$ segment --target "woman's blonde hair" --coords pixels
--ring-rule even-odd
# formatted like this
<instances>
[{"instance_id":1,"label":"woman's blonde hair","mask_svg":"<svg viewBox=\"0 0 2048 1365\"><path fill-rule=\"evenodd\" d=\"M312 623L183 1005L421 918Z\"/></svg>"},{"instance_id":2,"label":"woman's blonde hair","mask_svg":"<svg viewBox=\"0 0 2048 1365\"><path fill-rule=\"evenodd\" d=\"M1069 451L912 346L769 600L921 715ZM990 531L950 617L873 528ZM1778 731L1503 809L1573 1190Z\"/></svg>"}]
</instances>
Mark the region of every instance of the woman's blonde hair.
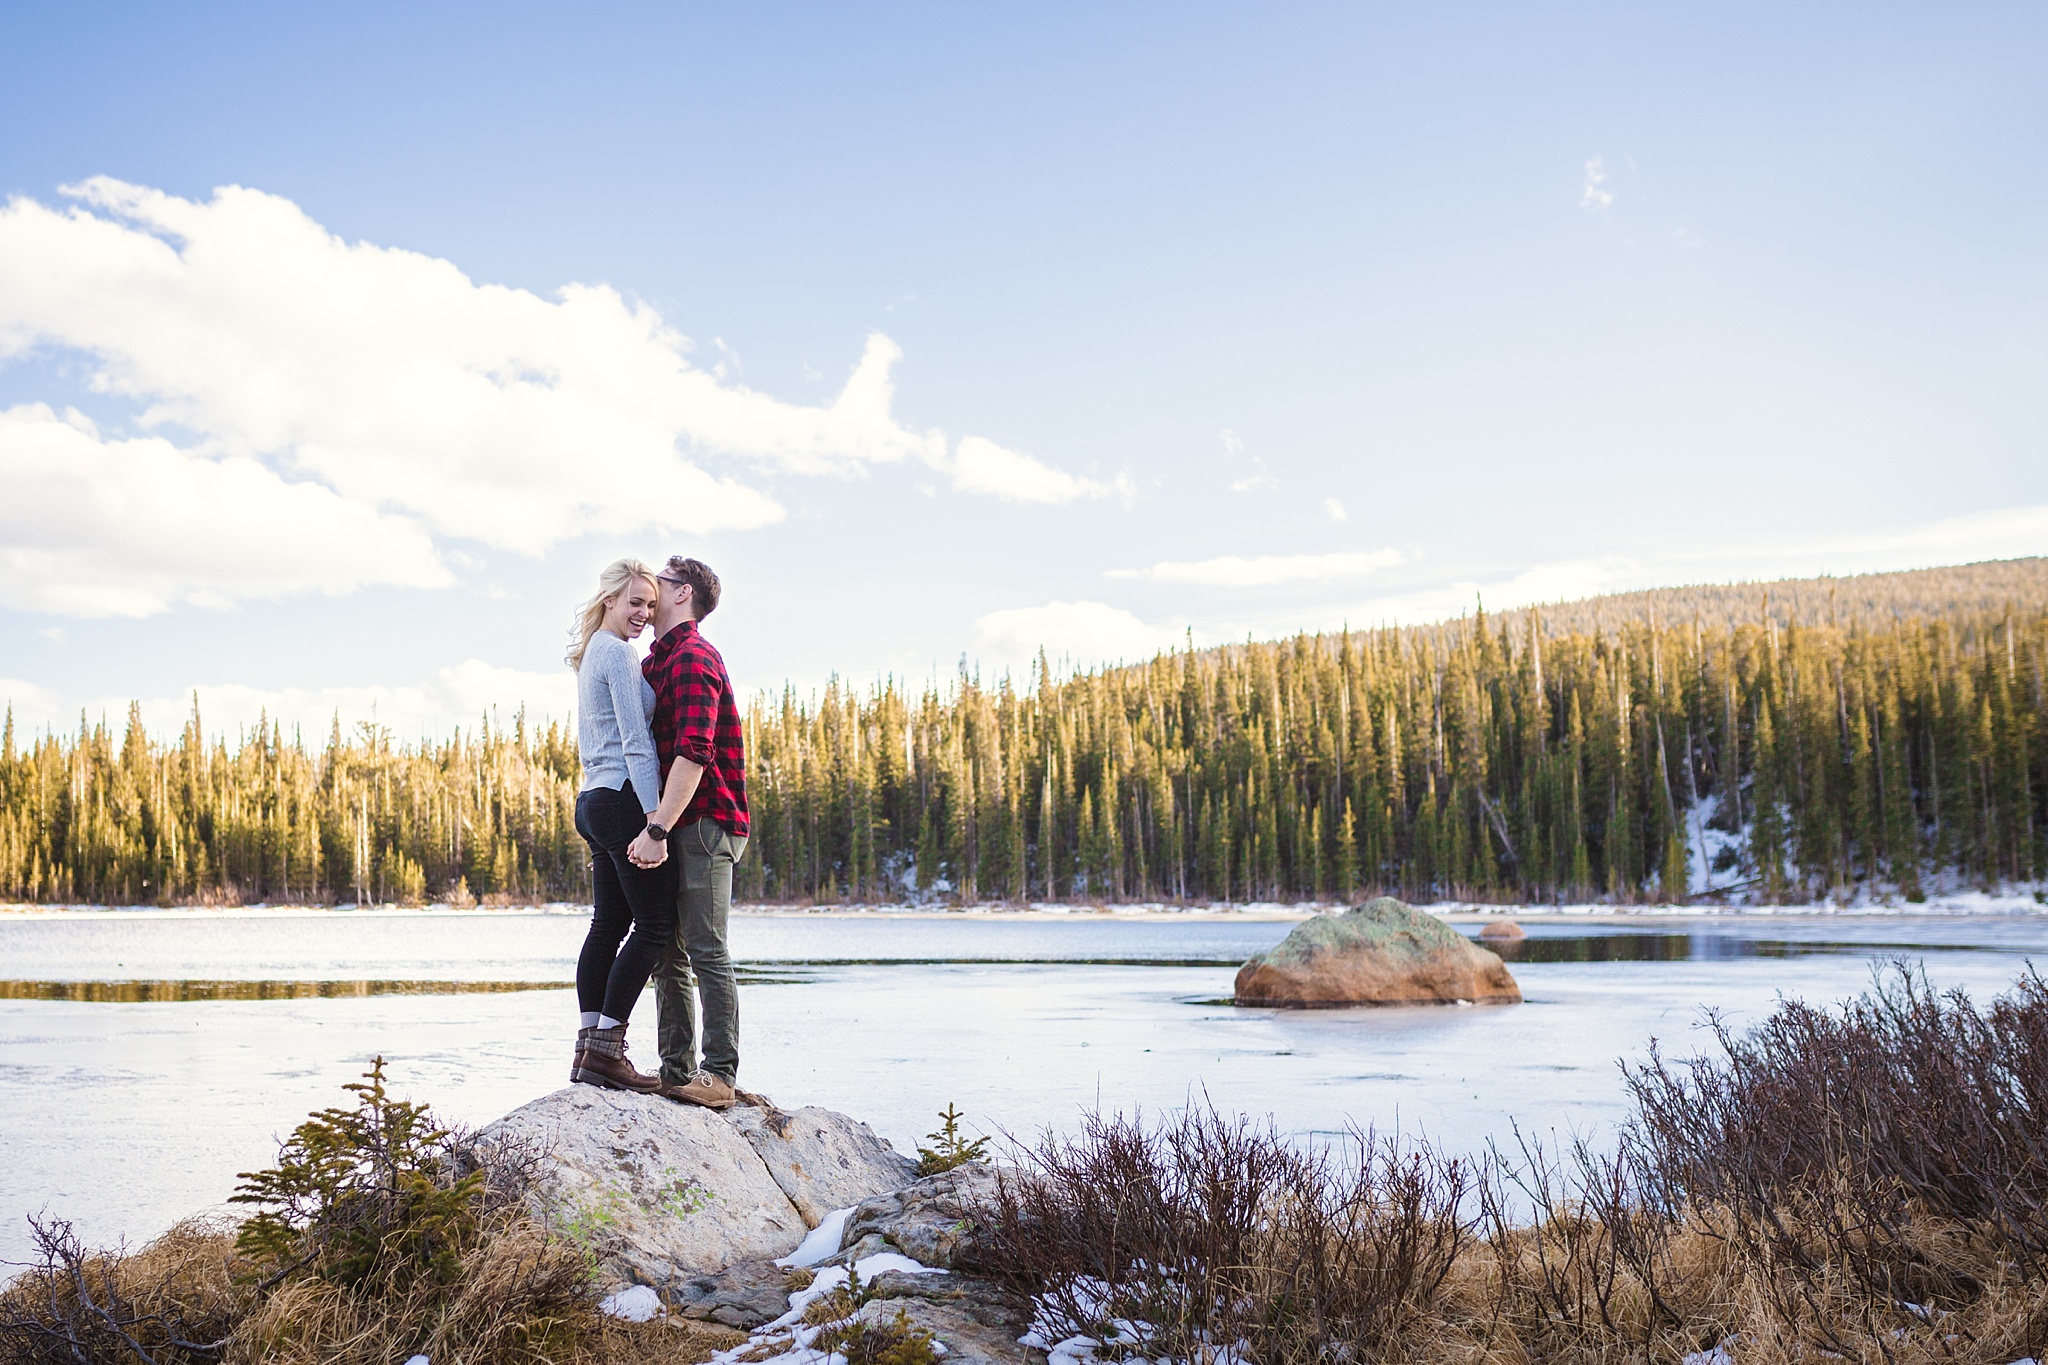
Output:
<instances>
[{"instance_id":1,"label":"woman's blonde hair","mask_svg":"<svg viewBox=\"0 0 2048 1365\"><path fill-rule=\"evenodd\" d=\"M568 667L578 671L591 639L602 626L609 606L638 579L645 579L652 585L657 577L653 569L637 558L627 557L613 561L601 572L597 592L578 608L565 657Z\"/></svg>"}]
</instances>

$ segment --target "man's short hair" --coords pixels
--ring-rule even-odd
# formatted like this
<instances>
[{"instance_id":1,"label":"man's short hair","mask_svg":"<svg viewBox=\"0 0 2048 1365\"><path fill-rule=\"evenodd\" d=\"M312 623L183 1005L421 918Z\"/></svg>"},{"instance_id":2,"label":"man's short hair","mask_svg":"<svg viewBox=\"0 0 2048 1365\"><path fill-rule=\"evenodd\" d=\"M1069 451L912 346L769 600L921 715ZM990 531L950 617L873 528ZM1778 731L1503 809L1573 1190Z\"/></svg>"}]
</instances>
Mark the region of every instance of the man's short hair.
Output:
<instances>
[{"instance_id":1,"label":"man's short hair","mask_svg":"<svg viewBox=\"0 0 2048 1365\"><path fill-rule=\"evenodd\" d=\"M721 592L720 579L714 571L700 560L672 555L666 562L665 576L674 583L689 584L693 591L692 602L694 618L700 621L709 616L719 603Z\"/></svg>"}]
</instances>

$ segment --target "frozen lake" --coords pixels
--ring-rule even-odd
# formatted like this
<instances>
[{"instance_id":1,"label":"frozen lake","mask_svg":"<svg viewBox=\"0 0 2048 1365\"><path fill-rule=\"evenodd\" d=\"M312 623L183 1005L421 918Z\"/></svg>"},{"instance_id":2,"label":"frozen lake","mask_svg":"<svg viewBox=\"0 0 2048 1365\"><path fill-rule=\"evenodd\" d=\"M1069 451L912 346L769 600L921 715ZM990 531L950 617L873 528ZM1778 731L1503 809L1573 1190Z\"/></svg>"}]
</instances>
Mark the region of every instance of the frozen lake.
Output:
<instances>
[{"instance_id":1,"label":"frozen lake","mask_svg":"<svg viewBox=\"0 0 2048 1365\"><path fill-rule=\"evenodd\" d=\"M1027 1136L1095 1107L1160 1111L1204 1094L1219 1108L1266 1115L1298 1134L1393 1125L1467 1149L1509 1129L1600 1131L1624 1112L1617 1059L1639 1057L1653 1036L1681 1056L1701 1045L1695 1028L1708 1007L1739 1021L1760 1018L1781 994L1828 1002L1867 988L1874 965L1901 955L1982 999L2009 986L2029 955L2048 956L2048 916L1548 916L1523 921L1532 937L1511 963L1527 999L1520 1007L1310 1011L1239 1010L1224 1003L1238 962L1282 938L1292 921L1235 916L736 916L731 933L743 971L743 1084L789 1106L818 1103L860 1116L907 1152L955 1102L979 1130ZM398 1092L431 1102L443 1118L477 1125L565 1082L575 1010L567 983L584 927L580 914L440 911L359 913L96 912L0 915L0 1260L26 1254L25 1214L44 1209L75 1221L88 1241L140 1240L230 1194L238 1172L270 1163L276 1140L310 1110L342 1101L340 1088L381 1052ZM653 1067L651 996L635 1017L636 1058Z\"/></svg>"}]
</instances>

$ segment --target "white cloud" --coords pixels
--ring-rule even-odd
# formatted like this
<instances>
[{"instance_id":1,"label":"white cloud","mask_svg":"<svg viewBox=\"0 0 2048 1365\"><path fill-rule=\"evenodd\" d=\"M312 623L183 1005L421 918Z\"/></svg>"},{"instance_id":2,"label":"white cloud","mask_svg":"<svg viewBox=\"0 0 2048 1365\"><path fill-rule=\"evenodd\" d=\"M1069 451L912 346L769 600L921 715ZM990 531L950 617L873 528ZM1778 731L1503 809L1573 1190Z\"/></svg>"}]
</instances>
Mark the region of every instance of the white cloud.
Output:
<instances>
[{"instance_id":1,"label":"white cloud","mask_svg":"<svg viewBox=\"0 0 2048 1365\"><path fill-rule=\"evenodd\" d=\"M1777 544L1756 547L1758 556L1795 567L1770 570L1774 574L1811 573L1856 573L2003 558L2048 554L2048 504L1964 514L1920 525L1820 538L1788 550Z\"/></svg>"},{"instance_id":2,"label":"white cloud","mask_svg":"<svg viewBox=\"0 0 2048 1365\"><path fill-rule=\"evenodd\" d=\"M1320 624L1330 629L1340 625L1418 624L1469 614L1482 601L1489 612L1543 603L1574 600L1607 592L1651 585L1641 580L1642 566L1635 560L1616 557L1539 565L1508 577L1485 580L1463 579L1380 596L1353 605Z\"/></svg>"},{"instance_id":3,"label":"white cloud","mask_svg":"<svg viewBox=\"0 0 2048 1365\"><path fill-rule=\"evenodd\" d=\"M507 727L523 703L531 720L569 719L575 703L575 677L565 668L541 673L503 668L472 659L410 684L311 688L264 689L239 685L200 685L194 689L208 735L231 735L252 729L261 718L281 723L288 736L296 726L310 746L323 743L337 714L345 730L368 720L390 728L399 739L444 738L456 727L474 728L487 713ZM192 692L138 699L123 696L67 697L25 680L0 678L0 699L13 710L18 735L43 728L74 730L82 711L95 724L103 717L117 727L124 723L130 700L140 700L145 726L158 736L175 734L184 725L193 705Z\"/></svg>"},{"instance_id":4,"label":"white cloud","mask_svg":"<svg viewBox=\"0 0 2048 1365\"><path fill-rule=\"evenodd\" d=\"M355 505L366 524L404 526L533 554L588 530L702 532L763 526L786 515L774 496L740 476L710 472L709 462L735 459L763 474L846 476L905 459L951 473L958 489L1049 503L1117 491L975 439L953 453L943 432L911 430L894 416L891 371L902 352L887 336L872 335L839 395L822 405L787 403L738 384L739 358L720 342L708 367L692 362L693 345L650 309L605 286L569 285L552 297L473 281L445 259L337 238L288 200L246 188L227 187L198 202L100 177L66 190L67 210L16 197L0 209L0 362L35 348L80 351L94 358L93 388L138 405L142 424L184 447L158 449L165 469L175 454L199 484L268 468L281 487L316 482L327 496ZM340 577L376 575L383 547L367 542ZM261 589L219 583L229 597Z\"/></svg>"},{"instance_id":5,"label":"white cloud","mask_svg":"<svg viewBox=\"0 0 2048 1365\"><path fill-rule=\"evenodd\" d=\"M1050 467L1030 456L1007 449L981 437L969 436L961 440L951 465L952 485L956 491L993 495L1006 501L1060 504L1084 498L1100 498L1121 493L1128 502L1134 492L1127 476L1120 475L1112 484L1074 475Z\"/></svg>"},{"instance_id":6,"label":"white cloud","mask_svg":"<svg viewBox=\"0 0 2048 1365\"><path fill-rule=\"evenodd\" d=\"M1145 569L1111 570L1107 577L1218 587L1273 587L1302 582L1330 582L1365 577L1403 562L1404 557L1399 550L1385 549L1378 551L1308 555L1243 557L1234 555L1193 562L1162 562Z\"/></svg>"},{"instance_id":7,"label":"white cloud","mask_svg":"<svg viewBox=\"0 0 2048 1365\"><path fill-rule=\"evenodd\" d=\"M1261 488L1278 488L1278 480L1271 474L1264 457L1254 456L1250 459L1254 472L1230 482L1228 486L1232 493L1242 493ZM1226 459L1234 461L1246 451L1245 442L1234 429L1225 428L1218 433Z\"/></svg>"},{"instance_id":8,"label":"white cloud","mask_svg":"<svg viewBox=\"0 0 2048 1365\"><path fill-rule=\"evenodd\" d=\"M1668 545L1640 555L1619 554L1562 560L1536 565L1504 577L1462 579L1356 603L1326 625L1392 622L1410 624L1443 619L1471 611L1479 599L1491 611L1664 586L1888 572L2048 553L2048 505L1965 514L1925 524L1791 542L1779 538Z\"/></svg>"},{"instance_id":9,"label":"white cloud","mask_svg":"<svg viewBox=\"0 0 2048 1365\"><path fill-rule=\"evenodd\" d=\"M1348 514L1342 502L1334 496L1323 499L1323 506L1327 515L1331 521L1341 523L1348 520Z\"/></svg>"},{"instance_id":10,"label":"white cloud","mask_svg":"<svg viewBox=\"0 0 2048 1365\"><path fill-rule=\"evenodd\" d=\"M184 603L215 607L235 598L274 597L313 591L340 593L371 584L434 587L453 581L425 532L412 520L383 514L312 482L287 482L266 466L247 458L208 459L160 439L104 440L76 412L61 417L40 403L0 411L0 592L0 605L79 617L141 617Z\"/></svg>"},{"instance_id":11,"label":"white cloud","mask_svg":"<svg viewBox=\"0 0 2048 1365\"><path fill-rule=\"evenodd\" d=\"M1099 602L1054 602L1041 606L992 612L975 621L974 640L982 658L996 663L1024 667L1043 650L1054 663L1065 659L1079 666L1145 658L1182 641L1184 627L1150 626L1131 613Z\"/></svg>"},{"instance_id":12,"label":"white cloud","mask_svg":"<svg viewBox=\"0 0 2048 1365\"><path fill-rule=\"evenodd\" d=\"M1580 207L1592 211L1604 210L1613 204L1614 194L1604 187L1610 176L1605 168L1603 156L1595 156L1585 163Z\"/></svg>"}]
</instances>

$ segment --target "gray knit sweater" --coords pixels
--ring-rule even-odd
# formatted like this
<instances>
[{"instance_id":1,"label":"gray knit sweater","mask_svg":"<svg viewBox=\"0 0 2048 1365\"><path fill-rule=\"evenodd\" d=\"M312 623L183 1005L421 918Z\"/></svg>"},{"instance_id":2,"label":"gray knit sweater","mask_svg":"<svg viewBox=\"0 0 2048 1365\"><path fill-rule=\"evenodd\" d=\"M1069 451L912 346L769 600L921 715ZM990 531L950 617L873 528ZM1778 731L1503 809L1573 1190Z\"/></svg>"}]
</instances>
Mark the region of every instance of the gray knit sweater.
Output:
<instances>
[{"instance_id":1,"label":"gray knit sweater","mask_svg":"<svg viewBox=\"0 0 2048 1365\"><path fill-rule=\"evenodd\" d=\"M643 810L651 813L660 803L660 779L650 720L656 694L642 676L638 658L629 644L611 632L600 628L591 638L578 671L579 753L583 769L582 791L600 787L619 790L629 778Z\"/></svg>"}]
</instances>

